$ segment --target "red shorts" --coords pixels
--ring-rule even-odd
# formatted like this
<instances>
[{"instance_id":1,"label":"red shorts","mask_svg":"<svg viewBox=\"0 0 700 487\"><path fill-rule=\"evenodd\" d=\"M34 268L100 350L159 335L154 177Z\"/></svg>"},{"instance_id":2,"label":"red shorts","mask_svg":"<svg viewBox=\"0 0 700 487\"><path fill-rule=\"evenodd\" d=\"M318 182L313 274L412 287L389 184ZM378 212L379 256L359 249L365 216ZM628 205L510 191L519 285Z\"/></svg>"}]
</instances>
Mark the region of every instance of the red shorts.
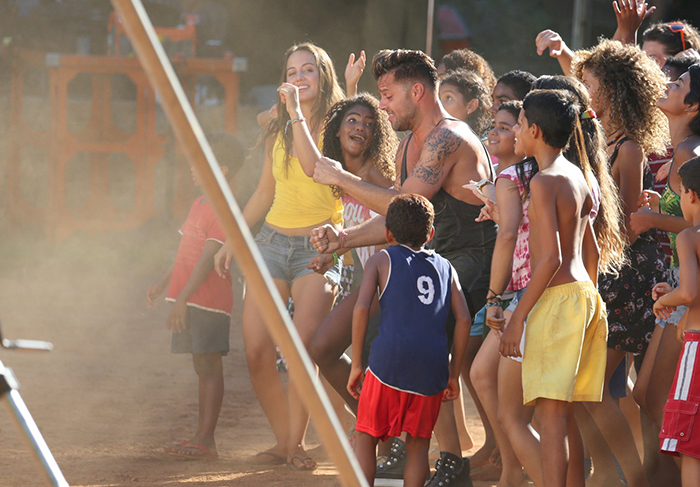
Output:
<instances>
[{"instance_id":1,"label":"red shorts","mask_svg":"<svg viewBox=\"0 0 700 487\"><path fill-rule=\"evenodd\" d=\"M443 396L443 392L429 397L395 389L384 384L368 369L362 387L358 408L357 422L354 430L366 433L383 441L392 436L399 436L403 431L414 437L425 438L431 438L433 429L437 420Z\"/></svg>"},{"instance_id":2,"label":"red shorts","mask_svg":"<svg viewBox=\"0 0 700 487\"><path fill-rule=\"evenodd\" d=\"M686 331L682 353L678 363L676 374L664 411L662 429L660 435L662 452L668 454L676 456L683 454L700 459L700 418L697 419L700 400L700 331Z\"/></svg>"}]
</instances>

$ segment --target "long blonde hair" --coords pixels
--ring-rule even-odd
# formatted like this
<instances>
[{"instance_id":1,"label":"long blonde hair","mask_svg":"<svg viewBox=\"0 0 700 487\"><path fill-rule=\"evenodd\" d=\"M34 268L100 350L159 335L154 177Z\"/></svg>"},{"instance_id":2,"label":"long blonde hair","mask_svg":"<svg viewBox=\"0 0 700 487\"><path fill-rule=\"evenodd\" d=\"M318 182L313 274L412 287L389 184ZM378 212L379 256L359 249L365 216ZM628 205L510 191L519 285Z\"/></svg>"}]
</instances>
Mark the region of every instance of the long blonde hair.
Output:
<instances>
[{"instance_id":1,"label":"long blonde hair","mask_svg":"<svg viewBox=\"0 0 700 487\"><path fill-rule=\"evenodd\" d=\"M333 62L325 50L311 43L295 44L287 50L283 59L280 85L286 81L286 69L289 56L298 51L306 51L313 54L319 74L319 86L318 95L308 119L308 124L311 134L319 130L326 114L333 105L344 98L344 93L338 82ZM285 152L285 168L288 167L293 141L293 130L285 130L290 119L285 106L278 96L277 107L277 117L270 121L263 134L261 140L269 150L273 149L276 138L281 134L283 147Z\"/></svg>"}]
</instances>

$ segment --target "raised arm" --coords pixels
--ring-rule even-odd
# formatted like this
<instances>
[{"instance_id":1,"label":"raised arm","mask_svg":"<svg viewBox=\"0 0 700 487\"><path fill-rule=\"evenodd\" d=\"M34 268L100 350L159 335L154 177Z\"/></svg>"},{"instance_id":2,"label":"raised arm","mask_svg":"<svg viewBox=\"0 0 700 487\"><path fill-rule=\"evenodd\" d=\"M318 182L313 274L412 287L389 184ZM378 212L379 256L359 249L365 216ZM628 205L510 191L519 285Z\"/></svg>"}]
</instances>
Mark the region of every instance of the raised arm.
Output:
<instances>
[{"instance_id":1,"label":"raised arm","mask_svg":"<svg viewBox=\"0 0 700 487\"><path fill-rule=\"evenodd\" d=\"M536 39L536 46L538 55L542 56L545 51L549 48L550 57L556 58L559 63L562 70L566 76L571 76L571 67L574 57L574 53L566 44L561 36L556 32L548 29L539 33Z\"/></svg>"},{"instance_id":2,"label":"raised arm","mask_svg":"<svg viewBox=\"0 0 700 487\"><path fill-rule=\"evenodd\" d=\"M316 163L322 156L314 141L305 118L301 110L299 99L298 86L285 82L278 89L282 101L286 106L290 119L291 130L293 130L294 146L301 166L305 174L309 177L313 177Z\"/></svg>"},{"instance_id":3,"label":"raised arm","mask_svg":"<svg viewBox=\"0 0 700 487\"><path fill-rule=\"evenodd\" d=\"M354 52L350 54L345 71L346 90L347 98L352 98L357 94L358 84L361 77L366 66L366 55L364 50L362 50L356 61Z\"/></svg>"},{"instance_id":4,"label":"raised arm","mask_svg":"<svg viewBox=\"0 0 700 487\"><path fill-rule=\"evenodd\" d=\"M617 40L625 44L630 44L635 45L637 41L637 32L643 21L651 15L656 9L656 7L649 7L646 2L638 0L619 0L612 3L617 22L617 28L612 39Z\"/></svg>"}]
</instances>

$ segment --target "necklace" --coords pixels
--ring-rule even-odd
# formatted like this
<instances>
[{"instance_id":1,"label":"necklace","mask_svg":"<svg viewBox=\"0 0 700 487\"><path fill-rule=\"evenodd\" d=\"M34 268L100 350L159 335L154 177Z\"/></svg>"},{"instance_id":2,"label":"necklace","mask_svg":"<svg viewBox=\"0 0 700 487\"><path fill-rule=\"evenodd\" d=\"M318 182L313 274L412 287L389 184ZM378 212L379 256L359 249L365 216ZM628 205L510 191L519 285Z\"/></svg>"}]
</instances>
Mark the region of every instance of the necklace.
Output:
<instances>
[{"instance_id":1,"label":"necklace","mask_svg":"<svg viewBox=\"0 0 700 487\"><path fill-rule=\"evenodd\" d=\"M619 134L607 142L607 146L610 146L616 143L617 142L622 138L623 134Z\"/></svg>"}]
</instances>

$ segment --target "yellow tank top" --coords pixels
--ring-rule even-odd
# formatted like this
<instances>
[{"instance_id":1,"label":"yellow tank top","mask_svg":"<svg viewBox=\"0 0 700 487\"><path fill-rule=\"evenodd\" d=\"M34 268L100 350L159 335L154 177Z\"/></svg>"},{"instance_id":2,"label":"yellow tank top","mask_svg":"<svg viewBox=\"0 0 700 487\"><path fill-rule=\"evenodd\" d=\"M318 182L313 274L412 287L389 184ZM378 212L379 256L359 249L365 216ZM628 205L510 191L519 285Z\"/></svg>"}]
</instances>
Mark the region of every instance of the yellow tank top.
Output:
<instances>
[{"instance_id":1,"label":"yellow tank top","mask_svg":"<svg viewBox=\"0 0 700 487\"><path fill-rule=\"evenodd\" d=\"M273 203L266 217L266 223L282 228L301 228L314 226L330 219L333 224L343 224L343 205L341 199L335 199L329 186L316 183L304 173L298 158L290 156L288 168L285 169L285 154L281 133L275 142L272 152L272 172L276 183Z\"/></svg>"}]
</instances>

